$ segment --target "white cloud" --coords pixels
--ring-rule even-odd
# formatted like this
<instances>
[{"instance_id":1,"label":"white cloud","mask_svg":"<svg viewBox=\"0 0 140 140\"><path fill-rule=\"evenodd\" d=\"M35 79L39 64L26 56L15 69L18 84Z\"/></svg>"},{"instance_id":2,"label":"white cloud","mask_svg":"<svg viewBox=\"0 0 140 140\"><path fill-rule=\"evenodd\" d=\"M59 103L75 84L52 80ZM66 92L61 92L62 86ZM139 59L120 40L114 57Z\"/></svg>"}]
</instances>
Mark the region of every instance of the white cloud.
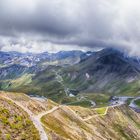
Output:
<instances>
[{"instance_id":1,"label":"white cloud","mask_svg":"<svg viewBox=\"0 0 140 140\"><path fill-rule=\"evenodd\" d=\"M91 50L87 47L83 47L81 48L80 46L76 45L71 45L61 44L57 44L45 41L46 42L38 41L26 40L26 39L22 37L23 38L18 39L18 42L13 40L10 38L0 38L2 47L1 50L4 51L16 51L24 53L28 52L37 53L45 52L46 51L51 52L53 53L58 52L62 50L68 51L73 50L79 50L86 51Z\"/></svg>"},{"instance_id":2,"label":"white cloud","mask_svg":"<svg viewBox=\"0 0 140 140\"><path fill-rule=\"evenodd\" d=\"M15 50L24 52L29 51L35 52L38 51L51 50L72 49L70 48L84 49L88 47L92 49L96 47L115 47L123 49L128 52L132 55L140 55L140 16L140 0L76 0L20 0L0 0L0 34L4 36L14 36L15 40L17 40L18 44L9 44L3 45L3 50ZM23 44L23 40L20 38L24 38L26 40Z\"/></svg>"}]
</instances>

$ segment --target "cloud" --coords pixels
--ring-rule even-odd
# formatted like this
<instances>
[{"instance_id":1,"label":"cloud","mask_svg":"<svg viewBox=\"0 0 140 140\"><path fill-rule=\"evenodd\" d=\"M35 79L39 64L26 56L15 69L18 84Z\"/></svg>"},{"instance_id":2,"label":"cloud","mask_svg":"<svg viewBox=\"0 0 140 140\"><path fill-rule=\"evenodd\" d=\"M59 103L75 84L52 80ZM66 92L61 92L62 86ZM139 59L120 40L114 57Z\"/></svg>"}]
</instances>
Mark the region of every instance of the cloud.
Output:
<instances>
[{"instance_id":1,"label":"cloud","mask_svg":"<svg viewBox=\"0 0 140 140\"><path fill-rule=\"evenodd\" d=\"M125 50L126 51L133 55L140 55L140 47L139 49L140 41L139 42L140 34L140 0L116 0L118 1L110 0L50 0L26 0L22 1L16 0L0 0L0 32L1 38L0 38L2 50L11 50L11 49L25 52L26 51L31 51L35 52L40 51L50 50L51 46L55 50L72 48L83 49L89 49L109 47L113 47ZM3 45L2 40L6 40Z\"/></svg>"}]
</instances>

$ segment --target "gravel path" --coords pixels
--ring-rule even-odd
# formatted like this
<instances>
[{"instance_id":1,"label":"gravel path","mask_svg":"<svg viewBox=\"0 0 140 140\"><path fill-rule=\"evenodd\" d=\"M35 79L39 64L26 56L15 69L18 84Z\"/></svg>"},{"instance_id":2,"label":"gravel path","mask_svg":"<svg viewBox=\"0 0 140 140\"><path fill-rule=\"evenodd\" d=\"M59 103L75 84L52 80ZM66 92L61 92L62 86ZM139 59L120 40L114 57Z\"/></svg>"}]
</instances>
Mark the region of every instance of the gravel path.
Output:
<instances>
[{"instance_id":1,"label":"gravel path","mask_svg":"<svg viewBox=\"0 0 140 140\"><path fill-rule=\"evenodd\" d=\"M44 129L40 120L43 115L42 113L42 115L34 115L29 109L18 102L15 101L9 98L4 96L4 98L5 98L11 101L20 107L26 112L27 112L31 120L35 126L39 133L40 137L41 140L48 140L48 137ZM53 109L49 111L50 114L51 111L54 111L54 109ZM46 112L46 113L43 114L49 114L48 113L48 112Z\"/></svg>"}]
</instances>

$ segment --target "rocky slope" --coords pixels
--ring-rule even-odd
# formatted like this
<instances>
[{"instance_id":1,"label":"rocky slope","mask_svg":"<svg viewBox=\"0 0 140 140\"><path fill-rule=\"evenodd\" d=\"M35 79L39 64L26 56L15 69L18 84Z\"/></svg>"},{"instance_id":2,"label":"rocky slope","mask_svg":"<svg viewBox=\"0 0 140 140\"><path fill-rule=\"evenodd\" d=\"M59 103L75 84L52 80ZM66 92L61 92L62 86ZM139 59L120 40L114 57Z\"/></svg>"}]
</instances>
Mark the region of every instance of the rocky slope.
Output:
<instances>
[{"instance_id":1,"label":"rocky slope","mask_svg":"<svg viewBox=\"0 0 140 140\"><path fill-rule=\"evenodd\" d=\"M51 65L49 64L59 65L70 64L75 63L80 61L80 56L84 53L81 51L62 51L55 53L50 53L46 52L37 54L29 53L10 52L1 52L0 50L0 67L3 67L15 64L19 64L23 66L31 67L36 65L39 64L43 65L46 64Z\"/></svg>"}]
</instances>

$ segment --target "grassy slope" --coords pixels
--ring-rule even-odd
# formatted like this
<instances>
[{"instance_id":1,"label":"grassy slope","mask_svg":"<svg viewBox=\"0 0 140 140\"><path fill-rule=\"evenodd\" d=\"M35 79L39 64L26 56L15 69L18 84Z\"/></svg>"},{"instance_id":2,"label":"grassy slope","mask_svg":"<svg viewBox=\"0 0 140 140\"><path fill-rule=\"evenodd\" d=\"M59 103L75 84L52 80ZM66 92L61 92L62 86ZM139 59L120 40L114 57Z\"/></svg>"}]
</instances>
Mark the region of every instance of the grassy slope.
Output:
<instances>
[{"instance_id":1,"label":"grassy slope","mask_svg":"<svg viewBox=\"0 0 140 140\"><path fill-rule=\"evenodd\" d=\"M139 90L140 84L140 80L139 80L126 84L122 84L119 88L120 92L118 93L121 95L136 96L139 96L140 95Z\"/></svg>"},{"instance_id":2,"label":"grassy slope","mask_svg":"<svg viewBox=\"0 0 140 140\"><path fill-rule=\"evenodd\" d=\"M32 82L30 82L25 84L23 84L20 86L11 85L7 90L11 91L15 91L22 92L29 94L36 94L42 96L46 96L51 99L60 103L64 96L65 96L64 89L60 83L55 80L55 75L54 73L50 71L47 71L42 74L39 74L35 76L31 79L28 80Z\"/></svg>"},{"instance_id":3,"label":"grassy slope","mask_svg":"<svg viewBox=\"0 0 140 140\"><path fill-rule=\"evenodd\" d=\"M140 107L140 99L134 101L136 105Z\"/></svg>"},{"instance_id":4,"label":"grassy slope","mask_svg":"<svg viewBox=\"0 0 140 140\"><path fill-rule=\"evenodd\" d=\"M47 131L50 137L50 140L58 139L59 140L63 139L67 140L68 139L73 140L77 139L82 140L87 140L91 139L96 140L106 140L110 139L121 140L119 139L126 140L133 140L131 139L139 140L140 138L140 115L136 113L130 109L126 106L117 107L108 109L108 111L106 115L104 115L104 113L106 109L105 108L101 109L95 109L97 110L83 108L81 107L76 107L74 106L70 109L66 107L65 107L43 117L42 120L46 127L46 131ZM91 116L96 116L89 120L83 121L81 118L85 119ZM72 109L75 113L74 113L70 110Z\"/></svg>"},{"instance_id":5,"label":"grassy slope","mask_svg":"<svg viewBox=\"0 0 140 140\"><path fill-rule=\"evenodd\" d=\"M21 108L17 106L13 103L12 102L5 99L1 97L0 98L0 131L0 139L8 140L13 139L22 139L39 140L39 136L38 132L31 121L30 120L27 114Z\"/></svg>"},{"instance_id":6,"label":"grassy slope","mask_svg":"<svg viewBox=\"0 0 140 140\"><path fill-rule=\"evenodd\" d=\"M15 89L16 89L23 86L30 84L32 82L32 78L33 74L29 74L25 73L25 74L18 78L7 80L2 80L0 81L2 84L1 89L6 89L4 90L8 89L6 90Z\"/></svg>"}]
</instances>

